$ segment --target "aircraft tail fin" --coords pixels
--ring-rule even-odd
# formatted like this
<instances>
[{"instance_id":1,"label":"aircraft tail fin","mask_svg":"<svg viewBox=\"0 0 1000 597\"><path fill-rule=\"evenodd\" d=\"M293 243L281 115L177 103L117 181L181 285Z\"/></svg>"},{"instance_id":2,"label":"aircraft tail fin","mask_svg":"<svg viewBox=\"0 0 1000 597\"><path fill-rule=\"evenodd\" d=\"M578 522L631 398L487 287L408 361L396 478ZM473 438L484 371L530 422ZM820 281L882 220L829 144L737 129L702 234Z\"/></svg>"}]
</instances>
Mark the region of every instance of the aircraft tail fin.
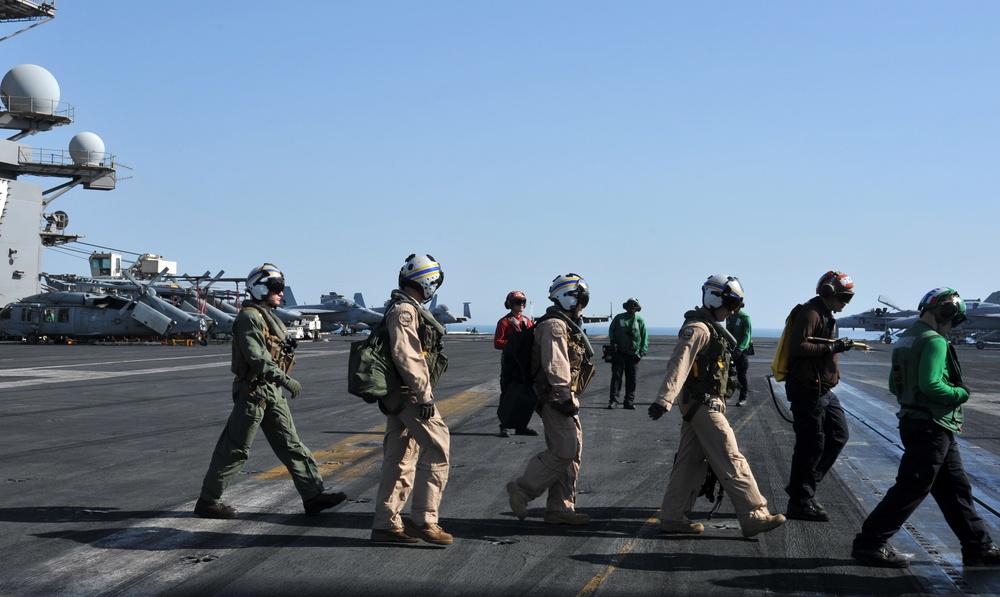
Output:
<instances>
[{"instance_id":1,"label":"aircraft tail fin","mask_svg":"<svg viewBox=\"0 0 1000 597\"><path fill-rule=\"evenodd\" d=\"M1000 291L995 291L986 298L984 302L995 304L1000 304Z\"/></svg>"},{"instance_id":2,"label":"aircraft tail fin","mask_svg":"<svg viewBox=\"0 0 1000 597\"><path fill-rule=\"evenodd\" d=\"M465 302L464 304L463 302L464 308L463 312L464 316L468 319L471 318L471 311L470 307L471 303L469 302Z\"/></svg>"},{"instance_id":3,"label":"aircraft tail fin","mask_svg":"<svg viewBox=\"0 0 1000 597\"><path fill-rule=\"evenodd\" d=\"M363 298L363 294L360 292L358 292L354 294L354 300L358 305L362 307L366 307L366 305Z\"/></svg>"},{"instance_id":4,"label":"aircraft tail fin","mask_svg":"<svg viewBox=\"0 0 1000 597\"><path fill-rule=\"evenodd\" d=\"M905 310L889 298L884 295L879 295L878 301L898 311L903 311Z\"/></svg>"},{"instance_id":5,"label":"aircraft tail fin","mask_svg":"<svg viewBox=\"0 0 1000 597\"><path fill-rule=\"evenodd\" d=\"M291 287L287 285L284 289L284 292L282 300L282 306L289 307L296 306L297 302L295 298Z\"/></svg>"},{"instance_id":6,"label":"aircraft tail fin","mask_svg":"<svg viewBox=\"0 0 1000 597\"><path fill-rule=\"evenodd\" d=\"M437 307L437 301L438 297L437 294L434 294L431 300L430 304L428 308L432 311Z\"/></svg>"}]
</instances>

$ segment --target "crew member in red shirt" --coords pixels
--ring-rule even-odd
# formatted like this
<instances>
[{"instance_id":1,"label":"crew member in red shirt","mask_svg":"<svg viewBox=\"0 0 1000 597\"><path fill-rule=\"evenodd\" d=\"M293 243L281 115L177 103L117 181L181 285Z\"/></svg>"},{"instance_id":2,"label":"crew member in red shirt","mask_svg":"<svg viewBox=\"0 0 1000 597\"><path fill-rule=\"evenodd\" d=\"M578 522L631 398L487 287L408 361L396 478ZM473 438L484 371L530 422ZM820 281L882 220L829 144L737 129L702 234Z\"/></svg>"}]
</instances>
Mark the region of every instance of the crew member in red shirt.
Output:
<instances>
[{"instance_id":1,"label":"crew member in red shirt","mask_svg":"<svg viewBox=\"0 0 1000 597\"><path fill-rule=\"evenodd\" d=\"M527 302L525 294L519 290L515 290L508 293L504 303L509 312L497 322L494 340L495 348L502 351L513 334L530 328L534 325L531 318L522 314ZM522 435L537 436L537 432L531 428L526 427L514 430L516 435ZM511 381L504 378L502 373L500 382L501 386L501 393ZM500 437L509 437L509 430L500 424ZM503 369L501 360L501 373Z\"/></svg>"}]
</instances>

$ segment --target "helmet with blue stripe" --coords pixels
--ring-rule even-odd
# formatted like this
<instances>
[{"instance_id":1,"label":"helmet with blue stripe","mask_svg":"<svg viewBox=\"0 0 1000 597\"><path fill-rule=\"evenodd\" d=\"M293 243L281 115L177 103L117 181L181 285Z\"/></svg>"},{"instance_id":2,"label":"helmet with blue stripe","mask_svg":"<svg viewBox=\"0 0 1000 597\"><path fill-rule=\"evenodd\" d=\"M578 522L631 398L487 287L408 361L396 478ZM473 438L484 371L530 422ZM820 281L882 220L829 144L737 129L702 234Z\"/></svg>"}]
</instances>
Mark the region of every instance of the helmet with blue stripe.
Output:
<instances>
[{"instance_id":1,"label":"helmet with blue stripe","mask_svg":"<svg viewBox=\"0 0 1000 597\"><path fill-rule=\"evenodd\" d=\"M254 268L247 277L246 282L246 288L248 293L256 300L261 301L270 293L278 293L283 291L285 287L285 281L282 272L272 264L266 263L261 266Z\"/></svg>"},{"instance_id":2,"label":"helmet with blue stripe","mask_svg":"<svg viewBox=\"0 0 1000 597\"><path fill-rule=\"evenodd\" d=\"M589 302L589 287L584 279L578 275L573 273L559 276L554 279L549 289L549 298L558 306L565 311L569 311L576 307L578 304L585 308Z\"/></svg>"},{"instance_id":3,"label":"helmet with blue stripe","mask_svg":"<svg viewBox=\"0 0 1000 597\"><path fill-rule=\"evenodd\" d=\"M399 288L403 289L407 287L413 288L421 292L424 302L429 301L443 282L444 274L440 264L430 255L421 255L411 254L407 259L399 274Z\"/></svg>"},{"instance_id":4,"label":"helmet with blue stripe","mask_svg":"<svg viewBox=\"0 0 1000 597\"><path fill-rule=\"evenodd\" d=\"M724 307L734 311L743 305L744 293L741 285L737 277L725 275L713 275L708 278L702 287L703 298L702 303L704 307L711 309Z\"/></svg>"}]
</instances>

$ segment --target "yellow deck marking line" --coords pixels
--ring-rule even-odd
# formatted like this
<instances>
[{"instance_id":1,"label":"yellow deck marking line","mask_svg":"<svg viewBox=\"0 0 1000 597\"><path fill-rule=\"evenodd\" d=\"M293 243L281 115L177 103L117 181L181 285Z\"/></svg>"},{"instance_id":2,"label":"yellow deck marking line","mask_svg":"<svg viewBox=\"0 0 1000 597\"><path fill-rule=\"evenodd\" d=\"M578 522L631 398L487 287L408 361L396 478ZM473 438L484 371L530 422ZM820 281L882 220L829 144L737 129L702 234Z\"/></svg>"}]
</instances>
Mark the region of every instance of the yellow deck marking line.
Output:
<instances>
[{"instance_id":1,"label":"yellow deck marking line","mask_svg":"<svg viewBox=\"0 0 1000 597\"><path fill-rule=\"evenodd\" d=\"M607 566L600 572L591 579L577 595L577 597L588 597L594 594L607 579L617 568L626 555L630 553L635 547L644 534L645 530L652 525L658 525L658 515L654 515L645 521L644 525L640 529L637 535L625 541L620 548L612 558L612 563Z\"/></svg>"},{"instance_id":2,"label":"yellow deck marking line","mask_svg":"<svg viewBox=\"0 0 1000 597\"><path fill-rule=\"evenodd\" d=\"M374 452L381 451L385 425L379 425L366 432L349 436L325 449L312 452L325 479L335 480L341 484L346 484L366 475L379 464L377 458L366 462L359 462ZM446 399L434 402L442 418L455 420L466 417L481 409L490 402L499 398L495 391L482 391L494 383L490 382L473 388ZM266 480L287 480L291 478L286 468L282 465L256 475L253 479ZM359 402L358 408L377 408L377 405L363 405L359 399L355 399Z\"/></svg>"},{"instance_id":3,"label":"yellow deck marking line","mask_svg":"<svg viewBox=\"0 0 1000 597\"><path fill-rule=\"evenodd\" d=\"M626 555L632 551L643 536L647 528L652 525L658 525L659 521L658 515L654 515L645 521L636 536L624 542L621 547L612 558L612 562L596 575L577 593L577 597L588 597L594 594L618 567ZM740 425L734 429L734 434L744 428L766 403L761 403L741 421Z\"/></svg>"}]
</instances>

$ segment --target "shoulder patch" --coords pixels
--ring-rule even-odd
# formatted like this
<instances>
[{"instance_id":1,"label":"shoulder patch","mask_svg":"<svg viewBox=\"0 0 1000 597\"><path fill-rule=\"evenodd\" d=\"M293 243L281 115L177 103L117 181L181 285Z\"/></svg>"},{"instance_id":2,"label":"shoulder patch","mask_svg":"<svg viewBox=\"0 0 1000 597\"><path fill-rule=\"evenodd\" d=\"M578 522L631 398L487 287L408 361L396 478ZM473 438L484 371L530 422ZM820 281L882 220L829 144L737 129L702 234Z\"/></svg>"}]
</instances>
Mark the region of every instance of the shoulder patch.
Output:
<instances>
[{"instance_id":1,"label":"shoulder patch","mask_svg":"<svg viewBox=\"0 0 1000 597\"><path fill-rule=\"evenodd\" d=\"M551 333L552 337L556 338L560 338L564 336L566 332L565 326L554 322L551 326Z\"/></svg>"},{"instance_id":2,"label":"shoulder patch","mask_svg":"<svg viewBox=\"0 0 1000 597\"><path fill-rule=\"evenodd\" d=\"M691 326L686 326L681 329L679 333L679 337L683 340L690 340L693 336L694 332L694 328Z\"/></svg>"},{"instance_id":3,"label":"shoulder patch","mask_svg":"<svg viewBox=\"0 0 1000 597\"><path fill-rule=\"evenodd\" d=\"M403 326L409 326L413 324L413 314L409 310L403 309L399 311L398 318L399 323Z\"/></svg>"}]
</instances>

